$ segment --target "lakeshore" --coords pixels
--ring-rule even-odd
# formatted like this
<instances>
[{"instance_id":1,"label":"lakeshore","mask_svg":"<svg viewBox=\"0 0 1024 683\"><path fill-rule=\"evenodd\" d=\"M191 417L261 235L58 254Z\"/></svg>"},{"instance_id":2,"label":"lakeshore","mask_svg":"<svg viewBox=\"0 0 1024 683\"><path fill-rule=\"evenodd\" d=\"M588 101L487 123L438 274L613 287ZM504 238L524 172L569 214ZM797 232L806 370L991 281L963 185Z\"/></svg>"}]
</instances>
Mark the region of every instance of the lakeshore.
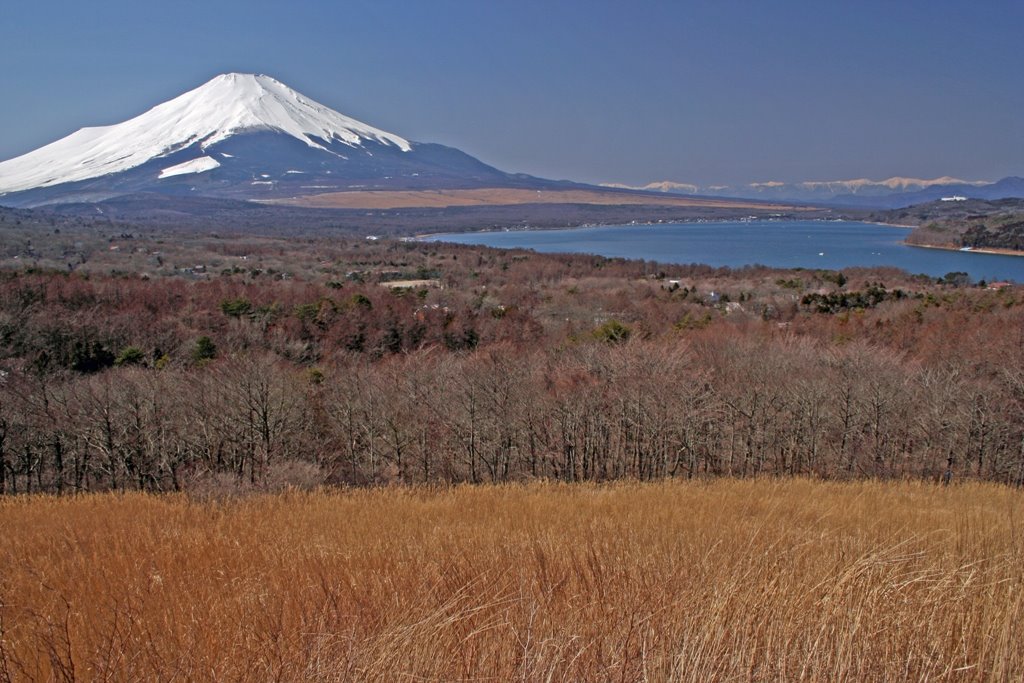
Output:
<instances>
[{"instance_id":1,"label":"lakeshore","mask_svg":"<svg viewBox=\"0 0 1024 683\"><path fill-rule=\"evenodd\" d=\"M947 249L911 249L906 240L913 228L892 224L820 219L814 220L768 219L764 220L714 220L687 222L609 225L553 229L509 229L463 233L433 234L420 239L545 252L583 253L677 264L699 263L717 267L739 268L760 265L778 268L838 270L852 268L892 267L939 278L951 272L967 272L975 280L1005 280L1024 281L1024 260L1009 257L1017 254L991 254L976 250L965 252Z\"/></svg>"},{"instance_id":2,"label":"lakeshore","mask_svg":"<svg viewBox=\"0 0 1024 683\"><path fill-rule=\"evenodd\" d=\"M981 247L974 247L966 248L949 245L921 244L904 241L909 246L927 249L931 249L954 252L994 255L1011 256L1019 257L1024 255L1024 251L1018 250L997 248Z\"/></svg>"}]
</instances>

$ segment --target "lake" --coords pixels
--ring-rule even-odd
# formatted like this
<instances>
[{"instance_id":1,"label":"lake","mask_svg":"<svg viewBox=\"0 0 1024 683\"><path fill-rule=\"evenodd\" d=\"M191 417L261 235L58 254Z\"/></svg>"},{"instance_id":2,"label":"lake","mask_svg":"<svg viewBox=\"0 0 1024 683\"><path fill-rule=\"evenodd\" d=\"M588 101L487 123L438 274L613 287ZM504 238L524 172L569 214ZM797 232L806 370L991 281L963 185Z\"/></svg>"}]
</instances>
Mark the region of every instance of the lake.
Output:
<instances>
[{"instance_id":1,"label":"lake","mask_svg":"<svg viewBox=\"0 0 1024 683\"><path fill-rule=\"evenodd\" d=\"M590 227L558 230L517 230L433 235L426 239L503 248L522 248L545 252L576 252L684 264L695 263L733 267L755 264L781 268L819 268L836 270L855 266L895 266L910 272L939 277L954 271L964 271L976 280L1012 280L1024 283L1024 257L985 254L910 247L902 243L910 229L847 221L745 221Z\"/></svg>"}]
</instances>

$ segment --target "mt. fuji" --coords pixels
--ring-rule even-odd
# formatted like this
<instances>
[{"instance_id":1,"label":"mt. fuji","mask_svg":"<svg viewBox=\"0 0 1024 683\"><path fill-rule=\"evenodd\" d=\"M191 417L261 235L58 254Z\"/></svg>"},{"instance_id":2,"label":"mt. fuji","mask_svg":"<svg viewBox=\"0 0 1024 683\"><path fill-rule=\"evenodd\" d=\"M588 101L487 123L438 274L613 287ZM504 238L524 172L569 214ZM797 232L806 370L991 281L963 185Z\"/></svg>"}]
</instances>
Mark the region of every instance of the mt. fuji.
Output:
<instances>
[{"instance_id":1,"label":"mt. fuji","mask_svg":"<svg viewBox=\"0 0 1024 683\"><path fill-rule=\"evenodd\" d=\"M504 173L450 146L409 141L346 116L304 96L269 76L233 73L216 76L207 83L120 124L82 129L57 141L16 158L0 162L0 205L23 206L100 200L140 192L242 199L283 198L359 189L469 189L487 187L547 187L556 183L524 175Z\"/></svg>"}]
</instances>

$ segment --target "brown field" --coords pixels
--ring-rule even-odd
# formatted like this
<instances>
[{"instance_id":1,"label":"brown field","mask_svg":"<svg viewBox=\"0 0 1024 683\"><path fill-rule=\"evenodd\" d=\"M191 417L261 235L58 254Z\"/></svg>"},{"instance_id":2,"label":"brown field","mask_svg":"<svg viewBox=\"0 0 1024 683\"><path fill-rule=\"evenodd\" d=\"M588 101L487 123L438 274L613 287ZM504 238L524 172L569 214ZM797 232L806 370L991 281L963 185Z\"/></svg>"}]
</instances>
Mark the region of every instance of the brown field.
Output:
<instances>
[{"instance_id":1,"label":"brown field","mask_svg":"<svg viewBox=\"0 0 1024 683\"><path fill-rule=\"evenodd\" d=\"M677 196L589 190L537 190L498 188L430 190L388 190L332 192L266 202L311 208L382 209L409 208L431 208L461 206L493 206L523 204L565 204L632 205L712 208L792 211L801 209L785 205L726 199L705 199Z\"/></svg>"},{"instance_id":2,"label":"brown field","mask_svg":"<svg viewBox=\"0 0 1024 683\"><path fill-rule=\"evenodd\" d=\"M139 494L12 498L0 501L0 680L450 680L537 681L792 680L833 681L928 680L1010 681L1024 678L1024 495L1017 489L974 483L944 487L921 483L817 483L805 480L722 480L711 483L499 486L284 494L209 501Z\"/></svg>"}]
</instances>

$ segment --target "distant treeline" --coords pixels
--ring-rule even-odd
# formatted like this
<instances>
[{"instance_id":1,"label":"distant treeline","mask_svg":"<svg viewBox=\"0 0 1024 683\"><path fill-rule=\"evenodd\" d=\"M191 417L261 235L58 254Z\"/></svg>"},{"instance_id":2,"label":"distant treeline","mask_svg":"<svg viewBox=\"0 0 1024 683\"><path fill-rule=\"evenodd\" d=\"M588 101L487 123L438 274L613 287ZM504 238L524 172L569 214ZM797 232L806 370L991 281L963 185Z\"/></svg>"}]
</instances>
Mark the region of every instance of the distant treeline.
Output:
<instances>
[{"instance_id":1,"label":"distant treeline","mask_svg":"<svg viewBox=\"0 0 1024 683\"><path fill-rule=\"evenodd\" d=\"M378 235L405 236L427 232L459 232L486 229L519 228L563 228L591 224L613 225L634 222L683 222L701 219L735 220L755 215L765 217L817 218L834 215L826 209L780 214L778 207L768 204L765 208L643 205L631 204L524 204L376 209L315 209L223 199L184 197L145 193L120 197L97 203L66 204L38 209L12 209L0 207L0 227L49 227L64 229L104 227L116 231L143 229L191 233L254 234L283 236L308 235Z\"/></svg>"}]
</instances>

